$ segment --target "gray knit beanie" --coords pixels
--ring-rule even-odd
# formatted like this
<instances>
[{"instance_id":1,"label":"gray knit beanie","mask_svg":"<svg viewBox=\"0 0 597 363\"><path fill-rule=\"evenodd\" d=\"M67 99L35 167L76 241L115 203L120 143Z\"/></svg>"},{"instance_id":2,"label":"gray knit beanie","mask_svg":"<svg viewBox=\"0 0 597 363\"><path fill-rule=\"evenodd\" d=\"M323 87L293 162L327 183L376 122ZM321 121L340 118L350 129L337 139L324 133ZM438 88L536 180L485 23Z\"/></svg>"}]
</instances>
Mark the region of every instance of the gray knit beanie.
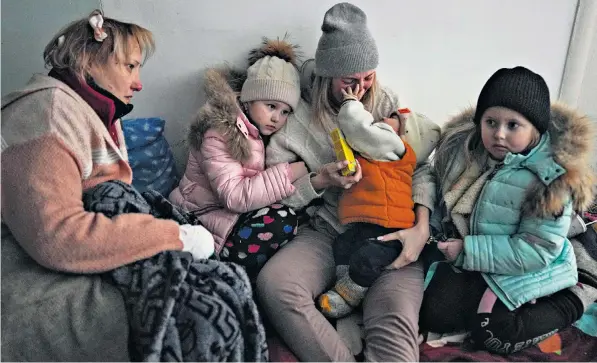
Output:
<instances>
[{"instance_id":1,"label":"gray knit beanie","mask_svg":"<svg viewBox=\"0 0 597 363\"><path fill-rule=\"evenodd\" d=\"M321 29L323 33L319 41L315 56L315 74L324 77L340 77L375 69L378 65L378 50L367 26L367 16L360 8L349 3L340 3L335 5L326 12Z\"/></svg>"},{"instance_id":2,"label":"gray knit beanie","mask_svg":"<svg viewBox=\"0 0 597 363\"><path fill-rule=\"evenodd\" d=\"M254 49L250 52L249 59L250 66L247 71L247 78L242 87L240 98L240 102L261 101L269 100L283 102L287 104L294 110L298 104L300 97L300 79L298 70L295 64L296 61L295 46L283 40L272 40L264 39L262 47Z\"/></svg>"}]
</instances>

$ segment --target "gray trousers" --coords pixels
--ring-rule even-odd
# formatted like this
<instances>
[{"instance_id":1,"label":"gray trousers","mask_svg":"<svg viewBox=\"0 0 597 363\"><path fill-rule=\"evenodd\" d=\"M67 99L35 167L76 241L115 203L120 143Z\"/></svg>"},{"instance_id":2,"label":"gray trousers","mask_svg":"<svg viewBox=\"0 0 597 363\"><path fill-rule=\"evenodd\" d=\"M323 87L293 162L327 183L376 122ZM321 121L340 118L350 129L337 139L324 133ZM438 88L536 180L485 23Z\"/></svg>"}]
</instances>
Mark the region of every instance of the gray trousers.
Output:
<instances>
[{"instance_id":1,"label":"gray trousers","mask_svg":"<svg viewBox=\"0 0 597 363\"><path fill-rule=\"evenodd\" d=\"M128 319L122 294L117 288L97 275L76 275L51 271L34 262L18 244L3 225L1 250L2 264L1 347L1 361L129 361L128 340Z\"/></svg>"},{"instance_id":2,"label":"gray trousers","mask_svg":"<svg viewBox=\"0 0 597 363\"><path fill-rule=\"evenodd\" d=\"M315 299L335 282L335 266L332 248L332 243L336 233L318 225L318 231L310 227L303 227L293 241L284 247L267 262L258 277L257 286L258 295L265 313L284 341L301 361L354 361L354 357L331 324L315 307ZM423 294L423 271L420 263L414 263L404 268L383 273L370 288L363 303L363 318L365 333L365 349L364 353L366 361L419 361L419 353L417 341L418 333L418 316Z\"/></svg>"}]
</instances>

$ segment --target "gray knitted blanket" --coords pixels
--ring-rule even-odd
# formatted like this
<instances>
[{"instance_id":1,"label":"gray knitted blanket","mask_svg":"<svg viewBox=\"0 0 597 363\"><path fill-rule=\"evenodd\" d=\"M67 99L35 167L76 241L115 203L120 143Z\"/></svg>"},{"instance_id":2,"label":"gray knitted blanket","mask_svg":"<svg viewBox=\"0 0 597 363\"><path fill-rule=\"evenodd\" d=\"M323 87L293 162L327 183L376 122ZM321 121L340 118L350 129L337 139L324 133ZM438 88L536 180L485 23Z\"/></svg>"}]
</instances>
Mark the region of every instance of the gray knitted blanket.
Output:
<instances>
[{"instance_id":1,"label":"gray knitted blanket","mask_svg":"<svg viewBox=\"0 0 597 363\"><path fill-rule=\"evenodd\" d=\"M107 274L123 293L129 318L131 360L137 361L267 361L267 350L265 332L252 296L251 285L245 272L240 266L215 260L194 260L190 253L178 251L166 251L144 260L138 261L111 271ZM181 212L157 192L151 191L140 193L128 184L118 181L108 181L84 192L83 199L85 209L92 212L102 213L111 218L122 213L147 213L159 218L176 220L179 224L198 224L194 217Z\"/></svg>"}]
</instances>

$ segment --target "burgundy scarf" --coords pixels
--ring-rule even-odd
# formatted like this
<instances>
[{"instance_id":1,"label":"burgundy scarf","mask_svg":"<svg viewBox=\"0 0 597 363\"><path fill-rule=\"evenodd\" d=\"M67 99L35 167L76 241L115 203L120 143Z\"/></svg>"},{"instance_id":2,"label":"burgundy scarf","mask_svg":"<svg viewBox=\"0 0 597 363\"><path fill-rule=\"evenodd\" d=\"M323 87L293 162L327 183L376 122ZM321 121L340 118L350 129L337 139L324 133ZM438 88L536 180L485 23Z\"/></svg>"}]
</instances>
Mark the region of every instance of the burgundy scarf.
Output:
<instances>
[{"instance_id":1,"label":"burgundy scarf","mask_svg":"<svg viewBox=\"0 0 597 363\"><path fill-rule=\"evenodd\" d=\"M48 75L63 82L76 92L79 96L85 100L102 120L114 142L120 147L115 124L116 120L124 116L132 111L133 105L127 105L109 92L101 88L91 79L86 82L81 82L78 77L68 70L64 69L57 69L53 68Z\"/></svg>"}]
</instances>

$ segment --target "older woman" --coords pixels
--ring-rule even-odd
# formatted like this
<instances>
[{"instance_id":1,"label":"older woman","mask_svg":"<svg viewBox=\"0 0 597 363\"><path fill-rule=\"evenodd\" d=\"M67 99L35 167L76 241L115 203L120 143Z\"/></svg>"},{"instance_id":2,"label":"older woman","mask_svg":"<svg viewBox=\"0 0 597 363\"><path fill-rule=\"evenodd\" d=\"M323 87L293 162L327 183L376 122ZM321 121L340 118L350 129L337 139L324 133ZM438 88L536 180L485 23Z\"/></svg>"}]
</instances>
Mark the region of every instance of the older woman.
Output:
<instances>
[{"instance_id":1,"label":"older woman","mask_svg":"<svg viewBox=\"0 0 597 363\"><path fill-rule=\"evenodd\" d=\"M205 258L214 251L213 238L203 227L177 224L173 221L157 219L149 215L125 214L111 219L99 214L85 212L81 198L83 191L107 180L118 180L131 184L132 178L119 119L132 110L131 101L135 92L141 91L140 67L155 48L151 32L137 25L104 18L100 11L94 11L89 17L73 22L57 34L46 47L43 55L46 65L51 68L48 75L35 75L24 89L10 94L2 101L2 360L128 361L128 327L124 301L118 289L93 273L104 272L167 250L188 250L197 258Z\"/></svg>"},{"instance_id":2,"label":"older woman","mask_svg":"<svg viewBox=\"0 0 597 363\"><path fill-rule=\"evenodd\" d=\"M375 70L378 64L378 51L366 23L366 16L360 8L347 3L339 3L326 12L314 63L314 75L304 74L308 84L313 81L309 104L303 99L284 127L272 137L267 152L267 163L271 165L283 162L304 161L312 173L294 182L297 192L284 202L295 208L307 208L311 215L310 224L300 230L294 241L277 253L265 266L258 278L258 291L264 310L279 333L292 350L304 361L353 361L354 357L332 326L315 307L314 299L333 283L335 276L335 267L332 249L332 240L345 229L338 220L337 205L339 193L361 179L360 169L352 176L341 176L339 172L345 165L337 163L328 132L337 125L337 115L342 99L342 90L357 85L367 90L361 100L377 121L399 109L398 99L391 91L378 85ZM395 237L403 242L404 250L389 270L380 277L370 289L363 305L366 346L364 354L367 360L380 361L418 361L418 315L423 293L423 274L421 265L415 262L429 236L429 210L434 204L434 184L427 173L416 172L413 178L413 195L415 204L416 223L414 227L396 232ZM408 122L406 139L416 152L418 162L422 163L427 159L439 134L439 127L423 117L414 115ZM323 203L318 205L310 202L323 198ZM308 62L303 71L308 72Z\"/></svg>"}]
</instances>

